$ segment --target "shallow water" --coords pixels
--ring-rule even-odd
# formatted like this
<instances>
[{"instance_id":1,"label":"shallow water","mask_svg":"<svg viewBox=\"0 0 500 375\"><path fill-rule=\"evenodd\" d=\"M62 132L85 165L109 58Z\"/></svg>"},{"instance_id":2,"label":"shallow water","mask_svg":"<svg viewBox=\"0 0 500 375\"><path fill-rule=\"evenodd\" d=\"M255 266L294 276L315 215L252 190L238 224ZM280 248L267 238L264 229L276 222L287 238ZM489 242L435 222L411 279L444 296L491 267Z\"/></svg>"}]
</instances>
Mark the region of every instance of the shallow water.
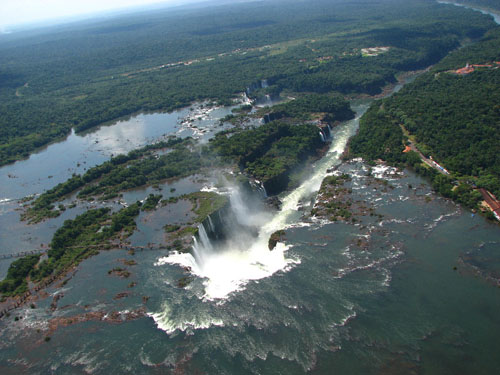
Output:
<instances>
[{"instance_id":1,"label":"shallow water","mask_svg":"<svg viewBox=\"0 0 500 375\"><path fill-rule=\"evenodd\" d=\"M220 299L207 299L205 280L189 273L177 265L157 262L167 255L168 251L146 251L132 255L119 250L106 252L84 262L62 291L65 295L58 302L59 309L53 313L48 310L51 298L39 302L36 309L26 308L15 314L25 317L4 327L0 363L9 363L13 371L28 363L29 373L43 373L51 370L60 373L86 372L99 374L111 371L143 373L210 373L225 374L288 373L396 373L451 374L459 373L492 374L500 365L496 333L500 332L500 318L496 312L500 309L499 289L477 274L453 269L467 253L485 250L487 258L499 262L500 256L493 250L500 242L498 227L433 194L423 180L406 171L401 176L381 167L376 173L389 184L368 183L367 169L362 162L353 162L339 166L340 171L352 174L353 198L373 205L382 218L365 216L356 224L311 222L306 226L291 226L286 232L286 257L298 261L295 265L258 280L250 280L236 291ZM71 316L94 310L107 312L136 310L144 306L149 316L120 324L92 321L61 327L51 334L51 342L43 342L45 318ZM107 273L118 265L132 272L126 280ZM184 276L192 277L192 282L184 289L177 286L178 279ZM139 264L124 267L123 259L134 259ZM124 291L131 294L117 300L115 296ZM150 297L144 305L142 296ZM365 239L362 246L357 239ZM132 281L136 286L128 288Z\"/></svg>"},{"instance_id":2,"label":"shallow water","mask_svg":"<svg viewBox=\"0 0 500 375\"><path fill-rule=\"evenodd\" d=\"M113 155L122 154L172 135L183 137L191 136L202 141L207 139L215 132L225 129L227 125L219 127L219 120L229 114L237 105L230 107L210 107L205 103L197 103L191 107L168 113L141 114L100 127L81 135L73 132L63 141L51 144L28 158L0 168L0 179L2 183L0 190L0 205L7 200L19 199L32 194L38 194L70 178L73 173L82 174L86 170L107 160Z\"/></svg>"},{"instance_id":3,"label":"shallow water","mask_svg":"<svg viewBox=\"0 0 500 375\"><path fill-rule=\"evenodd\" d=\"M438 3L452 5L462 7L473 10L492 16L494 20L497 24L500 24L500 14L497 12L493 12L488 10L475 7L468 5L451 2L445 1L438 1Z\"/></svg>"},{"instance_id":4,"label":"shallow water","mask_svg":"<svg viewBox=\"0 0 500 375\"><path fill-rule=\"evenodd\" d=\"M75 173L83 173L87 169L106 161L112 156L132 150L173 135L184 137L191 136L201 142L205 141L216 132L224 129L231 125L220 126L219 121L240 104L230 107L211 107L203 103L198 103L191 107L169 113L140 114L136 116L97 128L87 134L77 135L73 133L61 142L54 143L32 155L27 159L0 168L0 245L0 254L9 254L40 248L41 244L47 245L56 229L61 226L64 220L73 218L88 209L104 206L110 206L117 210L121 204L79 202L78 206L72 209L68 209L59 217L39 224L28 226L19 220L22 211L19 199L34 194L39 194L70 178ZM162 195L166 198L198 191L202 185L194 180L196 176L160 185ZM149 187L125 192L120 202L129 204L146 197L151 193L158 194L159 190ZM0 277L5 277L9 261L0 259ZM61 202L67 206L74 198Z\"/></svg>"},{"instance_id":5,"label":"shallow water","mask_svg":"<svg viewBox=\"0 0 500 375\"><path fill-rule=\"evenodd\" d=\"M498 264L500 256L495 250L500 242L498 227L433 194L426 182L407 171L401 173L386 167L372 168L372 175L388 182L383 184L366 176L368 169L360 160L338 166L336 173L346 172L354 177L350 183L354 198L373 206L378 216L364 216L355 224L301 221L298 202L319 187L311 177L297 194L284 197L290 214L281 212L279 222L286 227L286 248L281 249L283 257L294 261L264 277L248 278L235 289L219 298L207 298L207 279L197 276L177 265L160 261L168 256L168 251L144 251L131 255L121 250L104 252L84 262L63 288L49 288L50 297L36 302L36 309L25 307L3 321L0 354L2 373L82 373L105 374L111 371L130 373L172 373L249 374L272 373L302 374L361 373L366 374L391 373L454 374L459 373L492 374L500 367L496 334L500 331L500 290L480 274L460 264L463 260L476 266ZM91 320L48 331L50 319L79 316L94 311L122 315L145 308L144 317L121 323ZM138 221L140 231L134 234L133 242L141 243L155 236L161 222L168 221L169 215L159 210L153 213L142 213ZM336 152L316 165L315 172L338 164ZM108 272L117 267L127 268L131 275L125 279ZM50 308L52 296L62 293L54 313ZM185 289L177 286L183 276L192 280ZM138 265L126 265L123 260L135 260ZM14 316L24 317L16 322ZM336 129L340 134L345 128Z\"/></svg>"},{"instance_id":6,"label":"shallow water","mask_svg":"<svg viewBox=\"0 0 500 375\"><path fill-rule=\"evenodd\" d=\"M286 240L273 254L257 248L265 258L278 255L282 262L275 268L266 268L266 261L261 266L261 274L241 274L228 257L223 257L223 267L208 274L181 267L189 256L172 262L172 254L165 250L136 252L133 256L122 250L106 251L82 263L63 287L55 285L48 289L49 297L35 302L35 309L26 306L0 322L0 370L2 374L88 373L95 374L121 373L294 374L491 374L499 372L500 292L499 288L500 232L498 227L446 200L434 195L425 181L408 171L400 172L382 166L372 169L372 175L387 182L383 183L366 176L368 169L360 160L339 165L338 156L345 141L356 129L358 123L354 120L335 129L332 151L312 169L311 177L300 188L284 197L284 208L263 225L262 234L286 227ZM349 183L354 199L375 208L375 216L362 216L356 224L336 223L303 219L301 207L314 194L327 170L335 166L354 177ZM0 239L3 253L47 242L64 219L73 217L86 207L78 206L55 219L30 227L19 222L18 202L0 202ZM0 169L3 177L15 170L23 186L18 193L12 178L1 193L7 198L16 198L41 191L63 181L74 171L82 171L85 152L65 161L50 180L46 169L36 170L30 163L64 145L55 144L27 160ZM138 219L138 230L131 238L132 243L141 245L162 239L161 226L177 217L187 208L180 205L142 214ZM203 186L213 188L214 181L205 177L183 180L161 186L164 198L198 190ZM99 163L118 150L114 145L102 150L90 137L83 150L91 154L93 163ZM149 187L125 193L124 201L131 202L158 191ZM230 288L210 297L210 280L216 279L216 272L232 277L215 280ZM240 254L243 266L254 272L260 265L247 254ZM77 319L90 312L105 313L87 321L76 323ZM126 279L108 272L119 267L131 273ZM73 319L68 326L50 329L64 317ZM126 322L127 312L144 311L143 315ZM369 103L365 100L354 105L359 115ZM9 262L0 260L0 273L4 276ZM106 320L114 314L124 318L123 322ZM178 287L181 278L190 280L186 288ZM121 139L120 147L128 144L124 135L112 139ZM159 125L155 136L160 138L165 130ZM51 303L58 307L52 312Z\"/></svg>"}]
</instances>

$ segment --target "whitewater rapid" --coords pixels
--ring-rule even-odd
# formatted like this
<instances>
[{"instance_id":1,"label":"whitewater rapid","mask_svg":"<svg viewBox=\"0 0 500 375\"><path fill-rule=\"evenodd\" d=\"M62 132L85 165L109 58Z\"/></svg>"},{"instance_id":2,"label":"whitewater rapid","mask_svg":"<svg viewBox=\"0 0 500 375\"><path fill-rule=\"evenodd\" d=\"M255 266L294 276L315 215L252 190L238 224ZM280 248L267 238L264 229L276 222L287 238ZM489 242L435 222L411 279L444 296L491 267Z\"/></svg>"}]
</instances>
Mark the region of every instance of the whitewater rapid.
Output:
<instances>
[{"instance_id":1,"label":"whitewater rapid","mask_svg":"<svg viewBox=\"0 0 500 375\"><path fill-rule=\"evenodd\" d=\"M210 242L204 228L200 225L199 239L194 246L193 253L174 253L157 261L156 265L177 264L190 270L196 276L204 279L205 292L202 298L206 300L217 300L229 298L231 294L242 290L249 281L269 277L278 272L285 272L300 263L300 259L288 255L287 251L291 246L279 242L271 252L268 247L269 237L276 231L286 229L297 224L301 216L299 209L301 202L311 197L320 190L322 181L328 174L329 169L341 163L340 156L345 149L349 138L354 135L358 127L359 119L366 110L369 105L359 105L356 118L337 126L332 133L332 143L326 155L312 167L312 172L300 186L282 198L282 207L275 215L252 213L246 205L237 189L233 188L231 194L231 207L238 221L254 224L260 224L257 238L240 238L244 234L236 233L233 238L220 247Z\"/></svg>"}]
</instances>

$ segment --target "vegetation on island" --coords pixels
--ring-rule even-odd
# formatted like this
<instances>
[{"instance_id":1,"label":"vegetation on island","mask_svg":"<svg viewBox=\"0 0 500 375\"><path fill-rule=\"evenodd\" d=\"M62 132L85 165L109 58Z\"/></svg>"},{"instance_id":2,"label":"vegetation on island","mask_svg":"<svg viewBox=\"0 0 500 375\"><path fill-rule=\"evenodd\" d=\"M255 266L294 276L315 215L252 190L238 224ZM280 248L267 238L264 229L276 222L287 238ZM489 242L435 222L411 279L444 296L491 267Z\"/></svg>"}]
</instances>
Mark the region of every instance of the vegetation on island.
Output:
<instances>
[{"instance_id":1,"label":"vegetation on island","mask_svg":"<svg viewBox=\"0 0 500 375\"><path fill-rule=\"evenodd\" d=\"M40 255L29 255L14 261L10 265L6 276L3 281L0 282L0 292L4 296L9 296L24 294L27 290L28 285L26 279L34 269L40 258Z\"/></svg>"},{"instance_id":2,"label":"vegetation on island","mask_svg":"<svg viewBox=\"0 0 500 375\"><path fill-rule=\"evenodd\" d=\"M71 220L66 220L63 224L55 233L50 243L47 257L40 262L40 255L29 255L15 261L10 265L7 276L0 284L0 292L4 297L24 294L28 289L28 280L35 283L41 283L48 278L64 274L72 267L78 265L82 260L97 254L101 250L115 247L132 234L136 227L135 219L139 214L141 210L153 210L161 199L161 195L150 195L142 206L139 201L113 214L109 208L91 209ZM189 200L193 205L193 211L196 215L193 222L183 225L174 224L166 226L165 230L170 236L171 244L165 248L173 248L183 252L187 247L186 241L191 242L191 237L197 233L197 225L205 220L208 216L224 207L228 201L227 197L211 192L196 192L178 197L166 202L166 204L176 202L180 200Z\"/></svg>"},{"instance_id":3,"label":"vegetation on island","mask_svg":"<svg viewBox=\"0 0 500 375\"><path fill-rule=\"evenodd\" d=\"M434 189L444 196L451 198L471 208L476 208L481 199L481 194L474 188L481 187L500 197L500 114L499 110L500 96L500 70L497 63L500 59L500 29L487 33L482 41L454 52L431 70L390 98L375 102L361 120L359 132L350 142L350 152L352 156L360 156L368 160L382 159L396 165L407 165L412 167L419 173L430 178ZM419 153L411 151L404 153L405 147L411 143L426 157L431 157L448 171L448 175L424 163ZM457 73L458 69L465 67L467 63L485 65L467 73Z\"/></svg>"},{"instance_id":4,"label":"vegetation on island","mask_svg":"<svg viewBox=\"0 0 500 375\"><path fill-rule=\"evenodd\" d=\"M185 195L183 198L189 200L193 203L194 207L193 212L197 215L194 221L198 223L201 223L208 218L208 216L226 206L228 202L228 198L226 196L218 194L214 192L205 192L201 191Z\"/></svg>"},{"instance_id":5,"label":"vegetation on island","mask_svg":"<svg viewBox=\"0 0 500 375\"><path fill-rule=\"evenodd\" d=\"M334 222L341 222L353 224L362 221L364 217L372 217L379 222L384 215L376 213L375 207L366 200L357 196L353 192L351 182L352 178L350 174L343 173L327 176L323 181L310 214L312 218ZM373 190L378 190L382 192L386 192L394 187L385 180L377 178L371 175L370 170L364 179L364 184L371 186ZM361 246L358 240L356 245Z\"/></svg>"},{"instance_id":6,"label":"vegetation on island","mask_svg":"<svg viewBox=\"0 0 500 375\"><path fill-rule=\"evenodd\" d=\"M351 219L352 215L351 208L353 201L348 197L349 193L349 189L343 185L352 179L348 174L343 174L339 176L329 176L324 179L317 197L315 205L310 214L314 217L324 217L331 221L343 220L347 221Z\"/></svg>"},{"instance_id":7,"label":"vegetation on island","mask_svg":"<svg viewBox=\"0 0 500 375\"><path fill-rule=\"evenodd\" d=\"M113 240L121 240L131 235L136 228L135 217L139 214L141 204L137 202L112 214L109 208L94 209L89 210L72 220L66 220L60 228L55 233L50 243L47 258L39 262L40 256L31 255L18 259L10 265L7 276L0 284L0 292L5 296L10 296L22 294L27 291L27 280L38 283L51 276L63 274L70 268L78 264L87 257L97 254L99 250L113 248Z\"/></svg>"},{"instance_id":8,"label":"vegetation on island","mask_svg":"<svg viewBox=\"0 0 500 375\"><path fill-rule=\"evenodd\" d=\"M167 240L171 242L170 248L173 248L179 251L185 251L189 246L185 247L186 243L191 243L191 237L197 235L199 225L203 223L211 215L223 209L229 202L227 196L221 195L214 192L195 192L192 193L169 199L165 204L175 203L182 200L187 200L191 202L192 206L192 212L196 215L189 223L177 223L165 225L164 230L167 235Z\"/></svg>"},{"instance_id":9,"label":"vegetation on island","mask_svg":"<svg viewBox=\"0 0 500 375\"><path fill-rule=\"evenodd\" d=\"M0 166L26 157L35 150L69 134L72 128L79 132L139 111L170 110L190 105L194 101L209 99L222 104L230 104L233 97L260 79L268 79L267 93L284 91L326 93L334 91L349 95L378 93L385 84L395 81L396 73L422 68L436 62L466 39L479 37L494 26L493 21L476 12L423 0L407 2L392 0L364 3L362 7L354 2L323 0L304 2L273 2L228 4L223 7L201 7L195 10L156 11L150 17L129 15L101 22L84 22L74 25L66 25L40 31L1 35L0 43ZM378 54L363 54L362 49L380 46L390 47L386 52Z\"/></svg>"},{"instance_id":10,"label":"vegetation on island","mask_svg":"<svg viewBox=\"0 0 500 375\"><path fill-rule=\"evenodd\" d=\"M293 100L262 109L259 113L267 115L267 118L274 120L285 118L291 118L303 121L316 119L320 119L332 124L336 121L344 121L354 117L354 113L351 109L348 101L338 94L304 94Z\"/></svg>"},{"instance_id":11,"label":"vegetation on island","mask_svg":"<svg viewBox=\"0 0 500 375\"><path fill-rule=\"evenodd\" d=\"M319 129L314 125L307 124L297 125L279 121L275 121L253 129L238 131L230 134L220 133L210 140L209 152L220 156L224 159L236 162L243 171L263 183L270 195L284 190L287 186L288 182L287 174L294 168L305 162L308 157L315 156L324 145L319 134Z\"/></svg>"},{"instance_id":12,"label":"vegetation on island","mask_svg":"<svg viewBox=\"0 0 500 375\"><path fill-rule=\"evenodd\" d=\"M24 214L23 219L35 223L47 218L59 216L62 211L54 206L54 203L59 201L78 191L77 197L83 199L94 199L98 197L104 200L115 198L122 192L126 190L160 182L167 179L183 177L198 171L202 164L199 154L190 150L192 139L171 138L168 142L160 142L132 151L125 155L118 155L103 163L88 170L82 175L74 175L66 181L43 193L32 202ZM159 156L154 150L169 149L167 153Z\"/></svg>"},{"instance_id":13,"label":"vegetation on island","mask_svg":"<svg viewBox=\"0 0 500 375\"><path fill-rule=\"evenodd\" d=\"M157 206L162 197L161 193L157 195L153 194L149 194L149 195L144 202L144 203L141 208L142 211L150 211L154 210Z\"/></svg>"}]
</instances>

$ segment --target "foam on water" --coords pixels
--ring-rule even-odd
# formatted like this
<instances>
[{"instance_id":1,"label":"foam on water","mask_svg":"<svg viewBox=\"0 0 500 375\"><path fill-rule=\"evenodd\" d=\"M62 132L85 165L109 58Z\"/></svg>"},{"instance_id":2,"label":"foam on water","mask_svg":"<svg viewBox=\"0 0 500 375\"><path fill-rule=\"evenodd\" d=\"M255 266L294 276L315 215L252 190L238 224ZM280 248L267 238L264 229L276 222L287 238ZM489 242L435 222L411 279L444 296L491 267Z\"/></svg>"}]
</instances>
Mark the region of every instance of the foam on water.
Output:
<instances>
[{"instance_id":1,"label":"foam on water","mask_svg":"<svg viewBox=\"0 0 500 375\"><path fill-rule=\"evenodd\" d=\"M157 313L152 313L148 314L155 322L158 328L164 331L169 334L171 334L178 330L183 331L199 329L207 329L213 326L217 326L221 327L225 325L222 320L218 319L211 319L210 317L200 318L194 318L189 321L178 321L173 318L169 307L167 303L164 303L162 307L162 311Z\"/></svg>"},{"instance_id":2,"label":"foam on water","mask_svg":"<svg viewBox=\"0 0 500 375\"><path fill-rule=\"evenodd\" d=\"M167 264L178 264L190 268L194 274L205 279L205 299L209 300L227 298L231 293L242 289L248 281L261 279L270 276L279 271L286 271L300 261L287 256L286 252L289 247L282 243L278 243L275 249L270 251L268 247L268 241L271 234L277 231L297 224L297 215L300 201L318 191L329 168L340 163L339 156L343 151L349 138L357 128L349 122L335 129L333 142L326 156L314 166L314 173L296 189L285 196L282 201L282 208L277 214L270 218L259 218L264 220L261 224L258 237L250 244L239 244L234 241L227 242L223 248L213 249L212 245L202 239L202 244L195 243L194 255L175 253L158 261L157 265ZM237 218L247 224L253 224L254 217L249 213L247 207L236 190L231 195L231 206Z\"/></svg>"},{"instance_id":3,"label":"foam on water","mask_svg":"<svg viewBox=\"0 0 500 375\"><path fill-rule=\"evenodd\" d=\"M210 300L227 298L231 293L242 290L245 284L252 280L256 280L268 277L279 271L286 271L301 261L285 257L289 246L279 242L273 251L269 251L266 245L258 241L246 250L242 250L237 247L231 248L231 244L224 249L204 255L199 261L190 254L173 253L167 257L159 259L156 265L160 266L166 264L177 264L190 268L192 273L204 279L205 293L203 299Z\"/></svg>"},{"instance_id":4,"label":"foam on water","mask_svg":"<svg viewBox=\"0 0 500 375\"><path fill-rule=\"evenodd\" d=\"M279 272L287 272L301 261L288 252L291 246L278 242L274 250L269 250L268 245L269 237L276 231L293 227L307 226L311 223L303 224L300 220L301 214L299 208L302 201L317 193L330 168L340 164L340 155L344 150L348 140L357 129L359 117L335 128L332 135L333 141L327 155L313 166L313 173L297 188L283 197L281 209L274 215L254 213L240 196L237 189L233 189L230 196L231 208L238 222L243 225L258 226L258 235L245 238L245 234L236 233L226 242L212 244L203 234L205 228L200 225L200 236L194 246L193 254L173 252L169 256L158 259L155 266L180 265L203 280L204 294L196 294L205 302L214 301L218 304L224 303L235 293L243 291L249 282L269 277ZM213 317L209 314L195 314L196 318L178 317L165 303L160 311L150 314L158 327L168 333L197 329L205 329L211 326L220 326L224 324L220 317Z\"/></svg>"},{"instance_id":5,"label":"foam on water","mask_svg":"<svg viewBox=\"0 0 500 375\"><path fill-rule=\"evenodd\" d=\"M395 179L390 177L400 176L401 174L402 173L397 170L397 168L387 165L382 164L378 164L372 168L372 175L377 178L382 179L386 179L384 180L391 181Z\"/></svg>"}]
</instances>

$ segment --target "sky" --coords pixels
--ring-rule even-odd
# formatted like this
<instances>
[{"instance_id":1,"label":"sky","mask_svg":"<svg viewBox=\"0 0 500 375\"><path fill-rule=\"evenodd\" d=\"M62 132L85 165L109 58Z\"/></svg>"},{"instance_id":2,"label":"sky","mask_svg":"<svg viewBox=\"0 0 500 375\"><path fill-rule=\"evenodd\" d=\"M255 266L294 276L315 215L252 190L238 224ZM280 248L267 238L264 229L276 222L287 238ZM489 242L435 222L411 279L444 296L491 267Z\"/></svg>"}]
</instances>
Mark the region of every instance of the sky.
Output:
<instances>
[{"instance_id":1,"label":"sky","mask_svg":"<svg viewBox=\"0 0 500 375\"><path fill-rule=\"evenodd\" d=\"M161 3L172 4L181 2L177 0L0 0L0 31L7 29L10 26L15 26L23 24L59 19L64 17L84 15L97 12L113 10L128 7Z\"/></svg>"}]
</instances>

